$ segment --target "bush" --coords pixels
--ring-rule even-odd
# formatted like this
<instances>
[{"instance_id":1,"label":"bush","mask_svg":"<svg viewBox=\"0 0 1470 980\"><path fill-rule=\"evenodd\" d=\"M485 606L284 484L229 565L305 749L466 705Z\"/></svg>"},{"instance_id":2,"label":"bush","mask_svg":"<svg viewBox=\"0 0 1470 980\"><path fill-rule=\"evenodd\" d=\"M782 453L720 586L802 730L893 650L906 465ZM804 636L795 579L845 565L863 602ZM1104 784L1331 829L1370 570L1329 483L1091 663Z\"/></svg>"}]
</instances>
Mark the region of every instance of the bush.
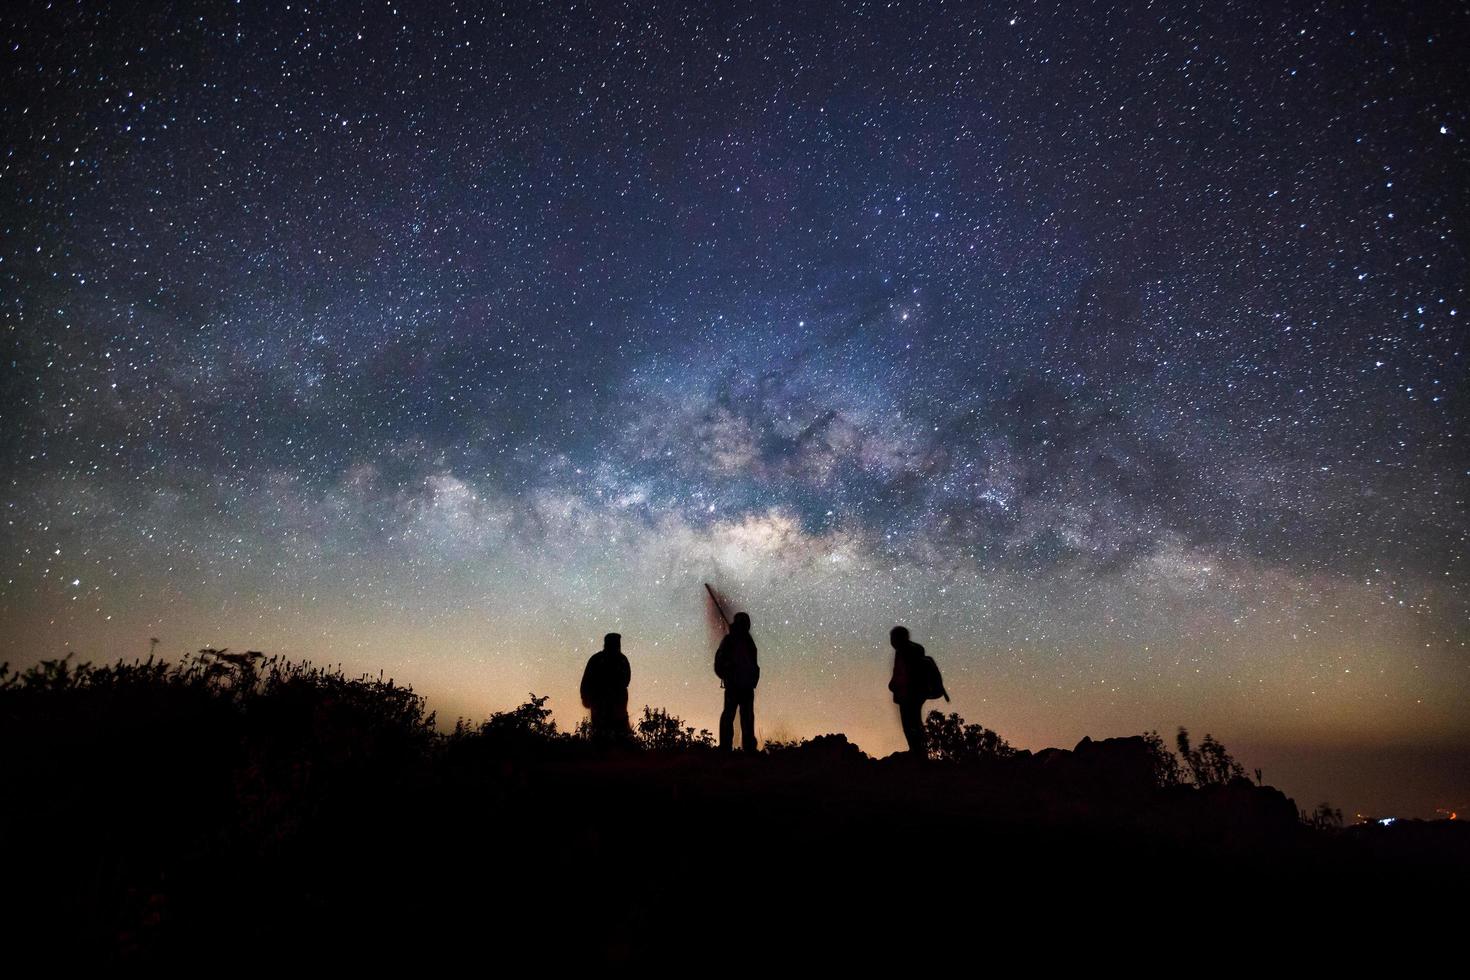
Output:
<instances>
[{"instance_id":1,"label":"bush","mask_svg":"<svg viewBox=\"0 0 1470 980\"><path fill-rule=\"evenodd\" d=\"M1300 819L1306 825L1316 830L1340 830L1344 824L1342 810L1333 807L1327 802L1322 802L1310 813L1300 810Z\"/></svg>"},{"instance_id":2,"label":"bush","mask_svg":"<svg viewBox=\"0 0 1470 980\"><path fill-rule=\"evenodd\" d=\"M1179 754L1188 770L1194 785L1199 788L1230 783L1233 779L1244 778L1244 768L1233 759L1223 745L1207 733L1198 748L1192 748L1188 731L1180 726L1176 738Z\"/></svg>"},{"instance_id":3,"label":"bush","mask_svg":"<svg viewBox=\"0 0 1470 980\"><path fill-rule=\"evenodd\" d=\"M708 729L696 729L692 726L686 726L680 717L670 714L665 708L655 709L645 706L643 716L636 724L636 737L638 744L649 750L668 751L685 751L709 749L714 747L715 739Z\"/></svg>"},{"instance_id":4,"label":"bush","mask_svg":"<svg viewBox=\"0 0 1470 980\"><path fill-rule=\"evenodd\" d=\"M1146 731L1142 736L1149 751L1152 765L1155 785L1161 788L1166 788L1182 785L1185 781L1185 772L1177 757L1164 743L1163 739L1156 730Z\"/></svg>"},{"instance_id":5,"label":"bush","mask_svg":"<svg viewBox=\"0 0 1470 980\"><path fill-rule=\"evenodd\" d=\"M551 719L552 712L546 705L551 696L536 696L533 692L528 695L528 700L510 711L494 713L478 727L478 734L490 737L504 737L550 741L562 737L555 721Z\"/></svg>"},{"instance_id":6,"label":"bush","mask_svg":"<svg viewBox=\"0 0 1470 980\"><path fill-rule=\"evenodd\" d=\"M551 698L530 693L527 700L512 710L493 713L488 719L476 725L460 719L445 740L452 757L459 765L473 767L489 760L534 759L571 750L578 744L576 737L560 731L547 704Z\"/></svg>"},{"instance_id":7,"label":"bush","mask_svg":"<svg viewBox=\"0 0 1470 980\"><path fill-rule=\"evenodd\" d=\"M799 749L808 744L810 740L798 739L764 739L761 744L761 751L768 755L777 755Z\"/></svg>"},{"instance_id":8,"label":"bush","mask_svg":"<svg viewBox=\"0 0 1470 980\"><path fill-rule=\"evenodd\" d=\"M946 715L936 710L930 712L925 722L929 759L948 762L967 762L1008 758L1015 755L1015 750L995 732L977 724L968 724L956 713Z\"/></svg>"},{"instance_id":9,"label":"bush","mask_svg":"<svg viewBox=\"0 0 1470 980\"><path fill-rule=\"evenodd\" d=\"M361 815L396 806L410 807L438 745L432 714L426 714L422 697L381 677L349 678L336 669L208 647L178 662L136 661L103 665L51 659L19 673L0 666L0 756L0 775L13 804L0 819L7 840L48 844L12 848L6 872L32 908L45 911L39 926L65 928L64 923L94 923L80 932L119 957L141 956L165 943L175 918L187 917L193 930L208 918L203 909L241 909L251 891L299 866L303 856L350 848Z\"/></svg>"},{"instance_id":10,"label":"bush","mask_svg":"<svg viewBox=\"0 0 1470 980\"><path fill-rule=\"evenodd\" d=\"M19 675L0 665L0 721L7 726L52 721L53 713L64 710L75 732L122 722L128 730L174 723L184 726L205 716L243 728L243 737L265 736L273 748L309 741L315 751L332 745L351 754L356 751L343 745L349 735L354 746L428 748L435 736L435 716L425 712L425 699L390 679L346 676L339 667L325 668L250 651L241 654L207 647L175 664L150 659L99 666L83 663L73 666L70 658L44 661ZM202 733L182 730L173 733L186 742Z\"/></svg>"}]
</instances>

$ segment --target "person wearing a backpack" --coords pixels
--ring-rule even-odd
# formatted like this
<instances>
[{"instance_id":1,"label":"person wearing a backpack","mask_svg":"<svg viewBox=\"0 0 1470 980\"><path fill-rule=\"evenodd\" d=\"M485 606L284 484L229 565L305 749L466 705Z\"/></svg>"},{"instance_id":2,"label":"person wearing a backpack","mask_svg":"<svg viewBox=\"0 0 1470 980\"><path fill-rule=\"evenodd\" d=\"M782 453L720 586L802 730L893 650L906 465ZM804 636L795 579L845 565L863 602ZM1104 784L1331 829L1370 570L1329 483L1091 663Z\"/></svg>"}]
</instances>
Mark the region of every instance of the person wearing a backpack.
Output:
<instances>
[{"instance_id":1,"label":"person wearing a backpack","mask_svg":"<svg viewBox=\"0 0 1470 980\"><path fill-rule=\"evenodd\" d=\"M911 756L920 759L927 758L927 743L923 720L923 705L928 700L942 697L949 700L936 662L926 654L922 646L912 641L908 629L902 626L895 626L890 633L890 642L895 652L893 671L888 687L899 710L900 720Z\"/></svg>"},{"instance_id":2,"label":"person wearing a backpack","mask_svg":"<svg viewBox=\"0 0 1470 980\"><path fill-rule=\"evenodd\" d=\"M724 704L719 723L719 748L727 751L732 747L734 718L737 710L740 714L743 750L748 753L756 752L756 740L753 716L753 700L760 673L757 657L757 648L750 634L751 621L747 613L739 612L733 617L729 630L717 649L715 660L715 672L724 684Z\"/></svg>"}]
</instances>

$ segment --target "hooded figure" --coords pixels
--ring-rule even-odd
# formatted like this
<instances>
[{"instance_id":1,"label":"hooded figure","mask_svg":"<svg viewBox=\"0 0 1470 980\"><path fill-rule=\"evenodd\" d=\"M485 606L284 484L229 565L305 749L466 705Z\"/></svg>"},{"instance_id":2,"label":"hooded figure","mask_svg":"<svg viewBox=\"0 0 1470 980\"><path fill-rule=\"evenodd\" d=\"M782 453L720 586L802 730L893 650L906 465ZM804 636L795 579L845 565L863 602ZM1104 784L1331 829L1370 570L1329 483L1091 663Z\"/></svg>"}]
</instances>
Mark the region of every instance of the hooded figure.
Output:
<instances>
[{"instance_id":1,"label":"hooded figure","mask_svg":"<svg viewBox=\"0 0 1470 980\"><path fill-rule=\"evenodd\" d=\"M594 737L621 738L628 737L631 733L627 709L629 683L631 674L629 661L621 651L621 636L617 633L607 633L602 650L592 655L587 663L581 682L580 691L582 703L590 711L590 726Z\"/></svg>"},{"instance_id":2,"label":"hooded figure","mask_svg":"<svg viewBox=\"0 0 1470 980\"><path fill-rule=\"evenodd\" d=\"M715 671L724 683L724 705L719 724L719 744L721 749L728 750L732 747L734 716L739 710L742 732L742 748L751 754L757 750L753 716L753 700L760 673L757 657L757 648L750 634L751 618L742 611L733 617L729 632L721 641L715 657Z\"/></svg>"}]
</instances>

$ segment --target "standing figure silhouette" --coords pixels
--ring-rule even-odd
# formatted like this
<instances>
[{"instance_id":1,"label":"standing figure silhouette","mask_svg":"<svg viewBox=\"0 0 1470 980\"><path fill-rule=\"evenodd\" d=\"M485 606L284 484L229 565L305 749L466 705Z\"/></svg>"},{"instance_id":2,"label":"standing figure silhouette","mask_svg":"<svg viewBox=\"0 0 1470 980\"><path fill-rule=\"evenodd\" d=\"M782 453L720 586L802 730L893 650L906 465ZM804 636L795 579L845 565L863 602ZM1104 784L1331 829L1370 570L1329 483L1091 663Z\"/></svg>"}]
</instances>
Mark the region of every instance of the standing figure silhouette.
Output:
<instances>
[{"instance_id":1,"label":"standing figure silhouette","mask_svg":"<svg viewBox=\"0 0 1470 980\"><path fill-rule=\"evenodd\" d=\"M580 692L583 705L589 710L591 733L596 739L621 740L631 736L627 705L631 671L628 659L621 651L621 634L609 633L605 635L603 648L588 660L581 682Z\"/></svg>"},{"instance_id":2,"label":"standing figure silhouette","mask_svg":"<svg viewBox=\"0 0 1470 980\"><path fill-rule=\"evenodd\" d=\"M747 613L739 612L733 617L728 634L720 641L715 660L715 671L724 684L724 704L719 724L719 746L721 750L731 750L735 712L739 710L742 733L742 749L753 754L756 750L753 703L760 672L757 657L757 648L750 634L751 619Z\"/></svg>"},{"instance_id":3,"label":"standing figure silhouette","mask_svg":"<svg viewBox=\"0 0 1470 980\"><path fill-rule=\"evenodd\" d=\"M911 755L916 758L927 758L927 745L922 716L923 703L929 698L921 675L924 648L911 640L908 628L896 625L890 632L890 642L895 652L892 675L888 687L899 710L900 721Z\"/></svg>"}]
</instances>

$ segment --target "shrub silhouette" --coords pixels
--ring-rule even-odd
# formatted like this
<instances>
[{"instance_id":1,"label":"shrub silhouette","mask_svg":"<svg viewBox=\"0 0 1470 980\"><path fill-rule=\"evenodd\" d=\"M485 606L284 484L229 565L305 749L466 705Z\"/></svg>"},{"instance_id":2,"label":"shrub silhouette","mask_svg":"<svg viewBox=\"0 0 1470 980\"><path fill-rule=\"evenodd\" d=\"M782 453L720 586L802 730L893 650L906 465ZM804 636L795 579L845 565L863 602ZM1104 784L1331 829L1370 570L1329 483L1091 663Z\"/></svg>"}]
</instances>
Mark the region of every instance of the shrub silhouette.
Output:
<instances>
[{"instance_id":1,"label":"shrub silhouette","mask_svg":"<svg viewBox=\"0 0 1470 980\"><path fill-rule=\"evenodd\" d=\"M1192 748L1188 731L1181 725L1176 737L1179 755L1188 771L1194 785L1199 788L1230 783L1233 779L1244 778L1244 768L1233 759L1222 744L1207 733L1198 748Z\"/></svg>"},{"instance_id":2,"label":"shrub silhouette","mask_svg":"<svg viewBox=\"0 0 1470 980\"><path fill-rule=\"evenodd\" d=\"M1320 802L1311 814L1304 810L1300 812L1302 822L1307 826L1315 830L1324 831L1340 830L1344 823L1342 811L1333 807L1327 802Z\"/></svg>"},{"instance_id":3,"label":"shrub silhouette","mask_svg":"<svg viewBox=\"0 0 1470 980\"><path fill-rule=\"evenodd\" d=\"M561 732L552 717L548 695L538 696L532 692L526 701L511 710L492 713L486 720L476 725L460 718L454 728L444 739L450 756L458 766L472 769L481 762L492 760L534 759L574 753L585 743L576 735Z\"/></svg>"},{"instance_id":4,"label":"shrub silhouette","mask_svg":"<svg viewBox=\"0 0 1470 980\"><path fill-rule=\"evenodd\" d=\"M1015 755L1015 750L995 732L977 724L966 724L958 713L945 714L935 710L930 712L925 722L929 759L947 762L967 762L1008 758Z\"/></svg>"},{"instance_id":5,"label":"shrub silhouette","mask_svg":"<svg viewBox=\"0 0 1470 980\"><path fill-rule=\"evenodd\" d=\"M761 751L768 755L777 755L798 749L807 744L809 740L801 739L764 739L761 744Z\"/></svg>"},{"instance_id":6,"label":"shrub silhouette","mask_svg":"<svg viewBox=\"0 0 1470 980\"><path fill-rule=\"evenodd\" d=\"M560 732L547 704L550 696L538 696L532 693L526 702L511 710L495 713L477 726L460 719L449 739L452 745L463 747L472 743L483 749L523 752L530 754L555 749L587 748L607 744L607 740L594 734L588 720L582 719L571 733ZM653 751L670 752L703 750L714 747L714 736L706 729L696 729L665 709L645 706L630 739L616 744Z\"/></svg>"},{"instance_id":7,"label":"shrub silhouette","mask_svg":"<svg viewBox=\"0 0 1470 980\"><path fill-rule=\"evenodd\" d=\"M645 705L642 718L636 724L636 742L646 749L660 751L697 751L714 748L715 740L710 731L685 725L682 719L661 708L655 709Z\"/></svg>"},{"instance_id":8,"label":"shrub silhouette","mask_svg":"<svg viewBox=\"0 0 1470 980\"><path fill-rule=\"evenodd\" d=\"M1178 758L1164 743L1163 739L1156 730L1149 730L1142 735L1151 757L1155 784L1161 788L1179 786L1185 782L1185 772Z\"/></svg>"},{"instance_id":9,"label":"shrub silhouette","mask_svg":"<svg viewBox=\"0 0 1470 980\"><path fill-rule=\"evenodd\" d=\"M256 731L269 730L273 744L309 739L317 749L350 728L355 739L394 740L424 750L435 738L435 715L426 712L423 698L391 679L345 676L340 667L326 668L251 651L236 654L224 649L205 648L175 663L149 659L98 666L87 662L72 666L71 658L43 661L19 675L0 665L0 703L7 723L67 703L80 721L92 713L116 714L169 705L199 712L207 705ZM88 711L75 711L82 704Z\"/></svg>"},{"instance_id":10,"label":"shrub silhouette","mask_svg":"<svg viewBox=\"0 0 1470 980\"><path fill-rule=\"evenodd\" d=\"M533 692L528 695L528 700L512 710L494 713L478 727L479 734L491 737L503 737L550 741L561 737L555 721L551 718L552 712L546 705L550 699L550 695L536 696Z\"/></svg>"},{"instance_id":11,"label":"shrub silhouette","mask_svg":"<svg viewBox=\"0 0 1470 980\"><path fill-rule=\"evenodd\" d=\"M325 834L353 826L356 816L401 798L432 762L439 740L421 697L383 677L348 677L339 669L207 647L174 663L151 658L100 666L67 658L45 661L19 673L0 666L0 745L25 747L3 753L3 780L15 799L26 801L3 818L7 838L66 842L31 854L13 853L9 872L57 922L93 922L93 931L78 930L117 956L143 956L163 942L181 915L201 922L201 895L222 904L264 879L265 868L280 868Z\"/></svg>"}]
</instances>

